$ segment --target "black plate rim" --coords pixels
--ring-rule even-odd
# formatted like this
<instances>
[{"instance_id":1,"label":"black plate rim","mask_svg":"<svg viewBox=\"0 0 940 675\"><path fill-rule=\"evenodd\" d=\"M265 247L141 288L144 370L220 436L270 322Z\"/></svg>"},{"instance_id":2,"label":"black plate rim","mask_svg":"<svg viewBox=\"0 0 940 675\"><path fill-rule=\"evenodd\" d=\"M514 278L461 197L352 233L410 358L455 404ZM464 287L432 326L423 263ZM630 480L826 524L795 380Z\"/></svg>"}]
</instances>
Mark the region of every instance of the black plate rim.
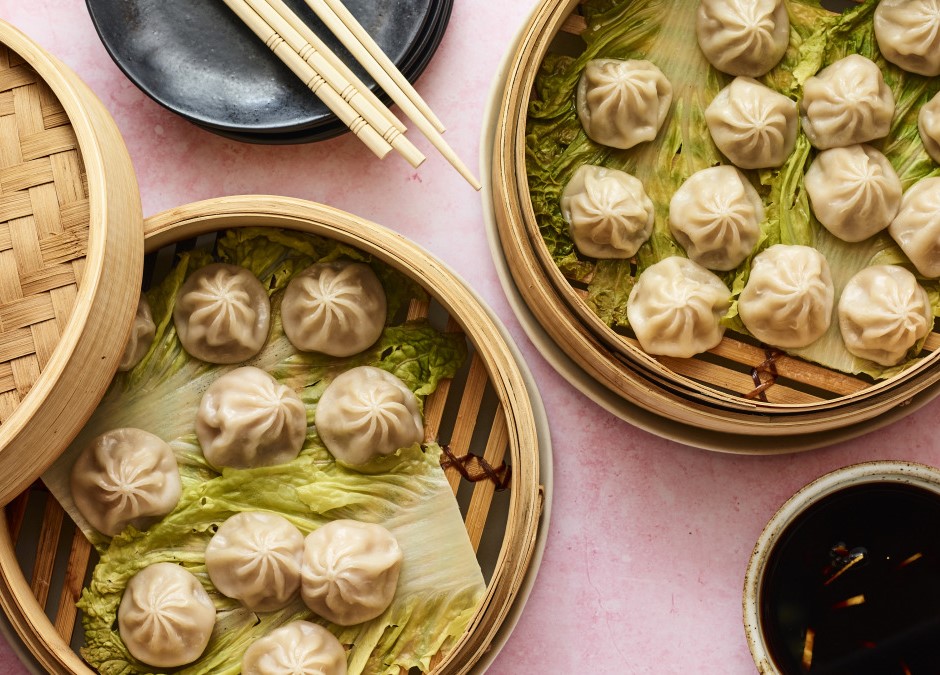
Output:
<instances>
[{"instance_id":1,"label":"black plate rim","mask_svg":"<svg viewBox=\"0 0 940 675\"><path fill-rule=\"evenodd\" d=\"M310 121L293 125L265 126L248 128L238 125L222 125L213 120L185 112L155 93L152 88L131 73L125 65L121 56L115 53L108 41L104 39L94 5L95 0L85 0L85 5L99 40L113 62L129 81L149 98L166 110L194 124L199 128L232 140L261 144L285 144L314 142L335 137L347 131L346 126L332 113ZM439 46L452 12L453 0L430 0L428 12L413 41L401 59L401 64L396 64L410 82L414 82L424 71ZM371 79L369 88L387 104L391 103L386 94Z\"/></svg>"},{"instance_id":2,"label":"black plate rim","mask_svg":"<svg viewBox=\"0 0 940 675\"><path fill-rule=\"evenodd\" d=\"M325 120L308 128L296 131L260 133L256 132L236 132L209 127L193 121L199 128L230 140L257 145L275 145L302 144L330 140L348 132L348 128L334 115ZM431 39L427 41L427 48L415 55L406 54L404 61L412 61L415 65L410 69L401 70L410 82L415 83L428 65L442 40L452 12L453 0L441 0L436 4L443 9L436 18L436 25L427 31ZM386 105L393 105L387 94L379 89L375 92ZM404 119L406 126L409 121Z\"/></svg>"}]
</instances>

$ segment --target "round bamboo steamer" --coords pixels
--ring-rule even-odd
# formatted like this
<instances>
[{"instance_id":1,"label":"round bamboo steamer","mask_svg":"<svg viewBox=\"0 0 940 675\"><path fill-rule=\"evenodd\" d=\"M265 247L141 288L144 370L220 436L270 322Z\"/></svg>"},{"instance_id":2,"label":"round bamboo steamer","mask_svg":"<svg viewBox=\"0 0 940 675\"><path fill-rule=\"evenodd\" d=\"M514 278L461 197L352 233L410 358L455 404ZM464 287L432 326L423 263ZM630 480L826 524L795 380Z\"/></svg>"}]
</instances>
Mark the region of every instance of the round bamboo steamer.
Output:
<instances>
[{"instance_id":1,"label":"round bamboo steamer","mask_svg":"<svg viewBox=\"0 0 940 675\"><path fill-rule=\"evenodd\" d=\"M67 68L14 28L0 20L0 505L9 501L39 475L67 445L88 418L116 370L136 306L143 257L142 215L136 179L122 137L102 106Z\"/></svg>"},{"instance_id":2,"label":"round bamboo steamer","mask_svg":"<svg viewBox=\"0 0 940 675\"><path fill-rule=\"evenodd\" d=\"M757 435L800 434L837 429L869 419L906 403L940 379L940 332L928 336L927 355L918 364L889 379L874 383L783 355L767 364L765 349L728 334L719 346L704 355L688 359L653 357L640 349L636 340L617 333L601 321L556 266L542 240L530 200L525 162L526 115L538 69L561 33L579 34L585 21L577 12L578 0L543 0L523 31L508 68L494 138L492 173L495 215L501 243L516 286L543 328L569 357L605 387L647 410L710 430ZM746 397L772 376L777 382L763 393L769 400Z\"/></svg>"},{"instance_id":3,"label":"round bamboo steamer","mask_svg":"<svg viewBox=\"0 0 940 675\"><path fill-rule=\"evenodd\" d=\"M523 377L502 334L476 298L450 270L399 234L336 209L296 199L268 196L239 196L194 203L151 217L145 223L147 252L152 252L169 245L217 231L245 226L275 227L302 231L342 241L385 261L420 284L450 317L449 329L462 330L472 346L473 357L465 383L443 383L425 403L426 437L436 438L446 402L460 396L458 413L449 443L456 456L467 452L478 427L486 430L484 458L495 467L505 460L513 470L507 512L492 508L495 485L489 481L465 482L454 468L445 471L453 487L469 500L465 522L472 544L498 550L486 593L467 630L447 655L432 664L434 675L467 674L488 649L512 607L532 559L543 502L539 478L539 451L535 418ZM51 673L92 673L69 644L76 620L75 602L79 597L91 553L87 539L76 529L71 544L61 542L62 509L49 497L57 516L47 517L45 510L36 560L28 582L17 554L16 538L28 498L26 493L8 507L0 521L0 604L20 637L45 670ZM66 567L57 604L46 604L49 584L57 565ZM499 404L489 414L481 404L485 391L492 390ZM67 552L55 563L50 560L62 548Z\"/></svg>"}]
</instances>

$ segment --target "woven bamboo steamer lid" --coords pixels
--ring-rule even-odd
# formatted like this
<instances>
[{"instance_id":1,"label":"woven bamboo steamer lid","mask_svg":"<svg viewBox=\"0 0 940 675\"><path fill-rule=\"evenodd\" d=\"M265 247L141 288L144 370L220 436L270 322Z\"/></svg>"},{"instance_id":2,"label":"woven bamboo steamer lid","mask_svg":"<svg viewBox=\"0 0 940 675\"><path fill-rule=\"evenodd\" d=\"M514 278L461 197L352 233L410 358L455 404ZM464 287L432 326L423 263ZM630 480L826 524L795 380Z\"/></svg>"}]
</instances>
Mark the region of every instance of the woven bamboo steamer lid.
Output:
<instances>
[{"instance_id":1,"label":"woven bamboo steamer lid","mask_svg":"<svg viewBox=\"0 0 940 675\"><path fill-rule=\"evenodd\" d=\"M537 430L527 388L509 347L484 308L451 271L401 235L337 209L300 200L273 196L242 196L215 199L183 206L152 217L145 222L147 252L221 230L245 226L278 227L303 231L342 241L383 260L419 283L465 333L475 352L465 384L442 385L425 403L426 435L435 436L448 399L461 396L451 440L455 453L476 434L476 426L486 427L485 458L497 465L505 453L513 471L506 520L488 515L494 488L491 483L461 484L471 491L465 523L474 548L487 537L500 536L498 555L484 598L464 635L446 656L432 663L434 675L468 673L488 649L511 609L533 557L542 507ZM41 538L47 538L49 557L65 546L68 562L56 607L44 609L48 584L35 579L51 578L52 560L37 561L28 581L17 557L15 516L8 510L0 520L0 604L29 650L49 673L92 673L68 642L76 619L74 603L79 596L90 554L88 542L78 530L70 548L59 540L55 517L43 520ZM490 419L479 407L485 388L491 388L499 402ZM445 473L456 491L460 475L450 468Z\"/></svg>"},{"instance_id":2,"label":"woven bamboo steamer lid","mask_svg":"<svg viewBox=\"0 0 940 675\"><path fill-rule=\"evenodd\" d=\"M565 279L545 248L532 208L525 165L525 118L538 69L546 54L561 42L566 51L585 25L583 17L576 13L577 0L543 0L526 26L508 70L495 133L492 170L495 213L500 237L513 279L538 321L564 352L604 386L648 410L703 428L741 434L802 434L839 428L872 418L906 402L939 380L940 334L932 332L925 347L928 353L917 365L877 384L778 354L769 359L765 348L729 334L716 349L693 359L656 358L643 352L634 338L617 334L599 319L587 305L581 292ZM777 382L764 391L769 381Z\"/></svg>"},{"instance_id":3,"label":"woven bamboo steamer lid","mask_svg":"<svg viewBox=\"0 0 940 675\"><path fill-rule=\"evenodd\" d=\"M142 217L138 190L130 160L118 130L101 105L72 72L13 27L0 20L0 503L5 503L24 489L70 442L100 399L117 367L136 307L142 267Z\"/></svg>"}]
</instances>

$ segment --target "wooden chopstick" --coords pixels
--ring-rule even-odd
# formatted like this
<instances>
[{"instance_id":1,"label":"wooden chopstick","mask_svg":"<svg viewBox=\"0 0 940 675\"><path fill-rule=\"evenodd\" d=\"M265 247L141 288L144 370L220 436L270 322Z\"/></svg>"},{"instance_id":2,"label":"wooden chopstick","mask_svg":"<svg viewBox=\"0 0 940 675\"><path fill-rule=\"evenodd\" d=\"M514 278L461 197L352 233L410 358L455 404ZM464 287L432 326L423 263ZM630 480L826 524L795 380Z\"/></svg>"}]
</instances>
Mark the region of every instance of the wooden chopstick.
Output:
<instances>
[{"instance_id":1,"label":"wooden chopstick","mask_svg":"<svg viewBox=\"0 0 940 675\"><path fill-rule=\"evenodd\" d=\"M247 4L246 0L223 0L228 7L295 73L360 140L381 160L392 150L392 146L371 126L302 58L291 48L277 32L273 29Z\"/></svg>"},{"instance_id":2,"label":"wooden chopstick","mask_svg":"<svg viewBox=\"0 0 940 675\"><path fill-rule=\"evenodd\" d=\"M389 123L403 133L406 131L406 127L383 103L372 91L307 25L281 0L268 0L268 4L277 11L286 22L308 43L317 50L330 65L343 76L354 90L364 97L381 113L385 116ZM346 97L343 92L339 92L342 96Z\"/></svg>"},{"instance_id":3,"label":"wooden chopstick","mask_svg":"<svg viewBox=\"0 0 940 675\"><path fill-rule=\"evenodd\" d=\"M283 15L296 16L281 0L246 0L249 6L305 61L322 77L331 88L336 92L407 161L414 167L420 166L425 160L425 156L368 100L325 58L326 46L320 43L321 49L304 38Z\"/></svg>"},{"instance_id":4,"label":"wooden chopstick","mask_svg":"<svg viewBox=\"0 0 940 675\"><path fill-rule=\"evenodd\" d=\"M325 0L326 5L350 31L355 38L424 115L438 132L442 133L446 130L444 125L435 115L432 110L364 28L345 6L341 0Z\"/></svg>"},{"instance_id":5,"label":"wooden chopstick","mask_svg":"<svg viewBox=\"0 0 940 675\"><path fill-rule=\"evenodd\" d=\"M392 99L430 142L465 179L478 191L482 188L481 184L441 136L440 132L362 44L353 32L327 2L341 6L338 0L305 0L323 22ZM353 16L346 11L344 13L357 25ZM392 69L397 72L393 64L389 61Z\"/></svg>"}]
</instances>

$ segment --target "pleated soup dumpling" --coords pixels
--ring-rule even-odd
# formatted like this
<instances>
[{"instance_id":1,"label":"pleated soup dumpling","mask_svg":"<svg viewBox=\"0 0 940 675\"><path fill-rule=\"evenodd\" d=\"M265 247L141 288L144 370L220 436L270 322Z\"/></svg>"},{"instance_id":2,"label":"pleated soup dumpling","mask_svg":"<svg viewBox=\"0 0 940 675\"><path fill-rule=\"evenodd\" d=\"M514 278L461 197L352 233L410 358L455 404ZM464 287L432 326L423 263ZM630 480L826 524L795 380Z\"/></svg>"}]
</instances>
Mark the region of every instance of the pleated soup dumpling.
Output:
<instances>
[{"instance_id":1,"label":"pleated soup dumpling","mask_svg":"<svg viewBox=\"0 0 940 675\"><path fill-rule=\"evenodd\" d=\"M127 584L118 611L118 627L121 638L130 653L136 658L149 665L162 668L174 668L192 662L202 654L208 644L216 620L216 611L208 594L194 575L179 565L167 562L151 564L133 576Z\"/></svg>"},{"instance_id":2,"label":"pleated soup dumpling","mask_svg":"<svg viewBox=\"0 0 940 675\"><path fill-rule=\"evenodd\" d=\"M686 358L713 348L719 344L725 332L720 321L730 306L731 294L720 278L697 263L682 257L669 257L651 266L642 272L630 293L628 304L628 320L645 352L652 354Z\"/></svg>"},{"instance_id":3,"label":"pleated soup dumpling","mask_svg":"<svg viewBox=\"0 0 940 675\"><path fill-rule=\"evenodd\" d=\"M675 193L670 201L669 222L671 232L693 261L709 269L724 271L735 269L752 251L760 235L760 224L764 217L764 208L757 192L742 173L732 166L725 165L700 170L688 178Z\"/></svg>"},{"instance_id":4,"label":"pleated soup dumpling","mask_svg":"<svg viewBox=\"0 0 940 675\"><path fill-rule=\"evenodd\" d=\"M196 434L206 460L216 468L229 467L242 469L287 463L297 457L303 445L307 430L306 409L298 395L290 388L277 382L271 375L255 367L245 366L226 373L213 382L202 397L196 418Z\"/></svg>"},{"instance_id":5,"label":"pleated soup dumpling","mask_svg":"<svg viewBox=\"0 0 940 675\"><path fill-rule=\"evenodd\" d=\"M888 228L890 234L910 260L921 275L930 278L940 277L940 177L933 177L920 180L903 194L900 210Z\"/></svg>"},{"instance_id":6,"label":"pleated soup dumpling","mask_svg":"<svg viewBox=\"0 0 940 675\"><path fill-rule=\"evenodd\" d=\"M738 77L722 89L705 111L705 118L712 138L719 150L736 166L743 169L777 167L783 164L794 148L799 124L798 110L796 102L750 78Z\"/></svg>"},{"instance_id":7,"label":"pleated soup dumpling","mask_svg":"<svg viewBox=\"0 0 940 675\"><path fill-rule=\"evenodd\" d=\"M932 307L927 293L909 270L893 265L876 265L861 270L852 277L843 290L838 306L839 327L847 350L856 356L887 366L897 365L918 341L925 337L933 325Z\"/></svg>"},{"instance_id":8,"label":"pleated soup dumpling","mask_svg":"<svg viewBox=\"0 0 940 675\"><path fill-rule=\"evenodd\" d=\"M858 54L852 54L831 64L805 82L800 106L804 131L812 145L819 149L848 146L868 142L888 135L895 108L894 96L886 84L879 68L874 62Z\"/></svg>"},{"instance_id":9,"label":"pleated soup dumpling","mask_svg":"<svg viewBox=\"0 0 940 675\"><path fill-rule=\"evenodd\" d=\"M784 0L701 0L696 17L696 31L699 45L706 59L718 70L736 76L760 77L773 68L783 57L789 43L789 20Z\"/></svg>"},{"instance_id":10,"label":"pleated soup dumpling","mask_svg":"<svg viewBox=\"0 0 940 675\"><path fill-rule=\"evenodd\" d=\"M264 512L241 512L230 517L219 526L206 548L205 557L206 570L213 584L222 594L240 601L253 611L270 611L284 608L297 593L300 585L300 570L303 556L304 538L300 531L281 515Z\"/></svg>"},{"instance_id":11,"label":"pleated soup dumpling","mask_svg":"<svg viewBox=\"0 0 940 675\"><path fill-rule=\"evenodd\" d=\"M890 162L882 153L867 144L823 150L816 156L806 173L804 183L815 216L832 234L847 242L857 242L866 239L887 227L899 210L902 196L902 185Z\"/></svg>"},{"instance_id":12,"label":"pleated soup dumpling","mask_svg":"<svg viewBox=\"0 0 940 675\"><path fill-rule=\"evenodd\" d=\"M576 94L576 107L582 126L589 138L600 144L615 148L626 149L655 138L667 115L672 99L672 86L660 69L653 63L643 60L595 59L588 62L580 78Z\"/></svg>"},{"instance_id":13,"label":"pleated soup dumpling","mask_svg":"<svg viewBox=\"0 0 940 675\"><path fill-rule=\"evenodd\" d=\"M152 313L149 303L144 295L140 295L138 304L131 330L118 370L124 372L131 370L140 362L149 350L155 335L156 327L152 317Z\"/></svg>"},{"instance_id":14,"label":"pleated soup dumpling","mask_svg":"<svg viewBox=\"0 0 940 675\"><path fill-rule=\"evenodd\" d=\"M382 614L393 601L400 572L403 554L395 537L380 525L344 519L330 522L311 533L305 539L303 563L301 574L301 593L304 603L315 613L333 623L343 626L358 624L375 618Z\"/></svg>"},{"instance_id":15,"label":"pleated soup dumpling","mask_svg":"<svg viewBox=\"0 0 940 675\"><path fill-rule=\"evenodd\" d=\"M108 536L117 535L129 525L142 529L175 509L181 494L181 482L175 455L167 443L151 433L135 428L119 428L99 435L83 450L73 466L70 479L72 497L78 510L95 529Z\"/></svg>"},{"instance_id":16,"label":"pleated soup dumpling","mask_svg":"<svg viewBox=\"0 0 940 675\"><path fill-rule=\"evenodd\" d=\"M178 292L173 314L175 327L183 347L193 357L210 363L221 364L239 363L257 355L267 339L270 321L270 304L268 295L258 279L247 269L234 265L215 263L204 267L191 274Z\"/></svg>"},{"instance_id":17,"label":"pleated soup dumpling","mask_svg":"<svg viewBox=\"0 0 940 675\"><path fill-rule=\"evenodd\" d=\"M834 301L834 288L828 263L822 254L810 247L778 244L763 251L754 258L748 280L739 298L738 307L739 315L748 331L756 338L769 345L782 348L798 348L807 346L823 335L830 326Z\"/></svg>"},{"instance_id":18,"label":"pleated soup dumpling","mask_svg":"<svg viewBox=\"0 0 940 675\"><path fill-rule=\"evenodd\" d=\"M940 75L940 0L881 0L876 7L874 15L874 29L877 42L882 55L889 61L907 71L930 77Z\"/></svg>"},{"instance_id":19,"label":"pleated soup dumpling","mask_svg":"<svg viewBox=\"0 0 940 675\"><path fill-rule=\"evenodd\" d=\"M423 424L414 393L396 376L377 367L359 366L340 374L328 385L317 404L315 422L318 434L326 447L337 460L350 465L364 464L374 457L391 454L399 449L411 446L423 440Z\"/></svg>"},{"instance_id":20,"label":"pleated soup dumpling","mask_svg":"<svg viewBox=\"0 0 940 675\"><path fill-rule=\"evenodd\" d=\"M384 329L387 309L386 295L380 280L369 266L363 263L347 261L314 264L293 278L288 285L281 306L283 328L290 342L299 350L321 352L332 356L343 357L361 352L376 342Z\"/></svg>"},{"instance_id":21,"label":"pleated soup dumpling","mask_svg":"<svg viewBox=\"0 0 940 675\"><path fill-rule=\"evenodd\" d=\"M338 639L323 626L307 621L298 620L279 627L266 636L258 639L249 646L242 659L242 675L347 675L346 652Z\"/></svg>"},{"instance_id":22,"label":"pleated soup dumpling","mask_svg":"<svg viewBox=\"0 0 940 675\"><path fill-rule=\"evenodd\" d=\"M918 116L918 127L920 136L925 149L929 155L935 162L940 163L940 93L938 93L926 104L921 107Z\"/></svg>"},{"instance_id":23,"label":"pleated soup dumpling","mask_svg":"<svg viewBox=\"0 0 940 675\"><path fill-rule=\"evenodd\" d=\"M561 199L561 209L563 217L569 225L569 229L576 248L584 255L600 259L631 258L651 234L654 222L654 207L641 182L626 172L593 165L585 165L578 168L564 189Z\"/></svg>"}]
</instances>

